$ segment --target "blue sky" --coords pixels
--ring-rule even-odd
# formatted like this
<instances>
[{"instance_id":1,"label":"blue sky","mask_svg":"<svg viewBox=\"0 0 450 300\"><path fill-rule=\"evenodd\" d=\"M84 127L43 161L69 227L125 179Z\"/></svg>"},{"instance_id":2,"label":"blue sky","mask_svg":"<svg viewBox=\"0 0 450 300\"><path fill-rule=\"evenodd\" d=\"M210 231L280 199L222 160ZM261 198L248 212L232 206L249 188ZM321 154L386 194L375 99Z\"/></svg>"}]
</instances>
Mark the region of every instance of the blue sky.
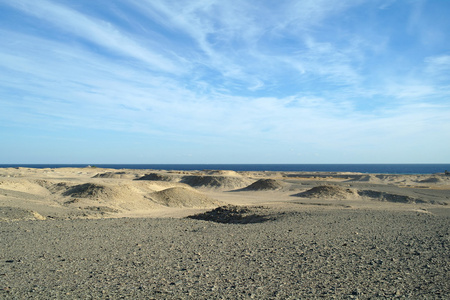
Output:
<instances>
[{"instance_id":1,"label":"blue sky","mask_svg":"<svg viewBox=\"0 0 450 300\"><path fill-rule=\"evenodd\" d=\"M240 1L100 0L0 0L0 163L450 163L450 1L368 0Z\"/></svg>"}]
</instances>

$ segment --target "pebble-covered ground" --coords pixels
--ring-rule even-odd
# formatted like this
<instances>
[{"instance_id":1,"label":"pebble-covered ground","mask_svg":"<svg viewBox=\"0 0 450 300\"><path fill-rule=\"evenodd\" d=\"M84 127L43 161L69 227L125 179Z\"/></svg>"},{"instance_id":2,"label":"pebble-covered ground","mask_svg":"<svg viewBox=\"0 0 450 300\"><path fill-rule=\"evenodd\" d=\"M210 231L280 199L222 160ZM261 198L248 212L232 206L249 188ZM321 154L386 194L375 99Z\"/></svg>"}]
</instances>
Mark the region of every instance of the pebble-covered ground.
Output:
<instances>
[{"instance_id":1,"label":"pebble-covered ground","mask_svg":"<svg viewBox=\"0 0 450 300\"><path fill-rule=\"evenodd\" d=\"M403 298L408 299L450 299L450 217L416 212L323 209L306 211L269 211L270 217L260 223L234 224L192 219L122 219L21 221L0 223L0 299L60 299L64 298L99 299L296 299L326 298L353 299Z\"/></svg>"}]
</instances>

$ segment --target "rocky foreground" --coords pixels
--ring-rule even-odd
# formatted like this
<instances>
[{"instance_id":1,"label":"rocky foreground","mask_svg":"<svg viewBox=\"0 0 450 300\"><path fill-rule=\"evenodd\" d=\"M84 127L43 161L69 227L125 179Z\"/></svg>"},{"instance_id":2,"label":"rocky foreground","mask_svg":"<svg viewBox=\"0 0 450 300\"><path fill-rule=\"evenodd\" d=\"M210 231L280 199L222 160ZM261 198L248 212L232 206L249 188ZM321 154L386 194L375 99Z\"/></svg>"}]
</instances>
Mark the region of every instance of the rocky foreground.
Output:
<instances>
[{"instance_id":1,"label":"rocky foreground","mask_svg":"<svg viewBox=\"0 0 450 300\"><path fill-rule=\"evenodd\" d=\"M91 299L296 299L300 298L379 299L448 299L450 295L450 217L410 211L359 210L347 209L283 209L256 207L236 207L228 206L189 218L173 219L131 218L90 220L88 219L2 222L0 229L0 299L52 299L72 298Z\"/></svg>"}]
</instances>

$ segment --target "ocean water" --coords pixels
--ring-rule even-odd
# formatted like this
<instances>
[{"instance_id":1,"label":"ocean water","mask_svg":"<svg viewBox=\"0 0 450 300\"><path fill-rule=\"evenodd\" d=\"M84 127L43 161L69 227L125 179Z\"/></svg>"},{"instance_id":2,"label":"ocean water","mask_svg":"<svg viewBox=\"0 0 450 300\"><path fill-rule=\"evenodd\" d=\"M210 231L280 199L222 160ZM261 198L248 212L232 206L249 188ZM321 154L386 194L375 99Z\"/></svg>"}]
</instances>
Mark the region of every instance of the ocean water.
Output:
<instances>
[{"instance_id":1,"label":"ocean water","mask_svg":"<svg viewBox=\"0 0 450 300\"><path fill-rule=\"evenodd\" d=\"M450 164L90 164L91 165L103 168L122 169L152 169L175 170L222 170L245 171L279 171L292 172L296 171L305 172L350 172L373 173L396 174L425 174L442 173L446 170L450 171ZM0 164L0 168L13 167L44 168L76 167L81 168L88 166L89 164Z\"/></svg>"}]
</instances>

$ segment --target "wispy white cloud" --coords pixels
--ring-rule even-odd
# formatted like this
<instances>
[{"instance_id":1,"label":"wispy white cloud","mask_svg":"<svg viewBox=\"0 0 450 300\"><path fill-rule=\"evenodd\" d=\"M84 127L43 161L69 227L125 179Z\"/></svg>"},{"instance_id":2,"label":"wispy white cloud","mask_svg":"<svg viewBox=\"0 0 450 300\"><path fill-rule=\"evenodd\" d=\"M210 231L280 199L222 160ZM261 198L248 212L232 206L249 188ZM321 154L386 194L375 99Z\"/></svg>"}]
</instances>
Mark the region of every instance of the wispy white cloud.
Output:
<instances>
[{"instance_id":1,"label":"wispy white cloud","mask_svg":"<svg viewBox=\"0 0 450 300\"><path fill-rule=\"evenodd\" d=\"M322 43L314 41L311 37L305 38L306 48L298 51L293 55L280 58L284 63L294 68L303 76L312 76L317 78L317 80L328 81L332 83L345 85L352 84L354 85L361 81L362 75L359 74L358 65L358 56L362 55L361 51L351 47L338 49L330 43Z\"/></svg>"},{"instance_id":2,"label":"wispy white cloud","mask_svg":"<svg viewBox=\"0 0 450 300\"><path fill-rule=\"evenodd\" d=\"M393 96L397 99L407 99L411 100L418 99L422 99L425 97L434 96L437 92L433 86L424 84L416 81L416 84L401 84L393 83L389 85L384 93Z\"/></svg>"},{"instance_id":3,"label":"wispy white cloud","mask_svg":"<svg viewBox=\"0 0 450 300\"><path fill-rule=\"evenodd\" d=\"M388 0L384 1L381 1L381 2L378 7L379 9L383 10L388 8L396 2L398 1L396 0Z\"/></svg>"},{"instance_id":4,"label":"wispy white cloud","mask_svg":"<svg viewBox=\"0 0 450 300\"><path fill-rule=\"evenodd\" d=\"M444 76L448 78L450 77L450 55L446 55L445 54L441 55L426 57L424 61L425 61L426 65L426 71L431 74L437 76Z\"/></svg>"},{"instance_id":5,"label":"wispy white cloud","mask_svg":"<svg viewBox=\"0 0 450 300\"><path fill-rule=\"evenodd\" d=\"M247 54L240 49L240 43L246 43L246 39L252 39L262 30L251 24L251 19L245 12L245 7L249 4L242 3L237 6L230 2L219 2L203 1L176 3L164 1L133 1L140 8L151 18L170 30L184 32L193 42L195 47L190 49L186 49L191 60L196 63L217 71L227 78L236 78L240 80L247 81L248 75L245 71L245 66L240 66L239 55L247 56Z\"/></svg>"},{"instance_id":6,"label":"wispy white cloud","mask_svg":"<svg viewBox=\"0 0 450 300\"><path fill-rule=\"evenodd\" d=\"M282 73L284 69L291 67L295 70L321 76L325 74L340 80L345 77L354 80L358 76L349 63L349 58L353 59L359 55L354 48L352 53L346 53L339 51L329 43L313 41L309 34L309 27L317 24L328 16L339 13L352 4L349 2L343 3L331 1L316 1L286 2L276 6L266 7L245 2L223 1L200 1L185 3L147 0L132 2L154 20L158 21L161 25L174 31L179 30L187 34L198 47L198 52L192 52L191 57L199 64L204 65L221 73L225 79L235 79L248 84L249 90L254 90L255 86L259 88L274 80L270 73ZM288 40L298 40L295 45L286 45ZM274 46L281 47L279 53L273 51ZM292 47L289 54L285 51Z\"/></svg>"},{"instance_id":7,"label":"wispy white cloud","mask_svg":"<svg viewBox=\"0 0 450 300\"><path fill-rule=\"evenodd\" d=\"M31 18L34 29L8 27L1 30L0 67L0 126L49 130L75 128L81 131L106 130L124 133L137 133L149 140L156 138L169 144L177 142L187 148L201 145L222 153L227 144L270 153L280 153L281 149L293 149L309 158L316 152L324 156L341 153L340 159L351 159L351 155L370 158L379 148L389 154L388 145L417 146L417 139L423 139L434 145L440 140L450 140L448 116L450 112L448 80L450 57L441 51L430 52L418 59L422 64L391 65L392 46L388 38L366 35L354 28L331 31L323 24L330 19L338 19L350 9L357 9L365 1L287 1L279 4L225 1L127 1L122 3L131 11L140 12L133 24L135 31L90 12L86 3L80 5L86 9L69 8L67 2L22 0L11 2L0 1ZM380 1L378 6L387 11L399 3ZM56 26L49 35L40 28L42 22Z\"/></svg>"},{"instance_id":8,"label":"wispy white cloud","mask_svg":"<svg viewBox=\"0 0 450 300\"><path fill-rule=\"evenodd\" d=\"M149 50L150 46L155 46L155 44L145 46L139 42L137 38L130 38L130 34L123 32L112 24L106 21L96 19L85 14L80 13L70 8L58 4L54 2L43 0L38 2L29 0L17 0L19 1L8 2L8 4L28 14L40 19L41 21L51 23L57 26L61 30L77 36L82 39L86 39L93 43L112 51L138 60L147 63L149 67L155 68L162 71L174 73L182 71L181 67L174 62L172 58L167 58L168 53L163 53L163 49Z\"/></svg>"}]
</instances>

